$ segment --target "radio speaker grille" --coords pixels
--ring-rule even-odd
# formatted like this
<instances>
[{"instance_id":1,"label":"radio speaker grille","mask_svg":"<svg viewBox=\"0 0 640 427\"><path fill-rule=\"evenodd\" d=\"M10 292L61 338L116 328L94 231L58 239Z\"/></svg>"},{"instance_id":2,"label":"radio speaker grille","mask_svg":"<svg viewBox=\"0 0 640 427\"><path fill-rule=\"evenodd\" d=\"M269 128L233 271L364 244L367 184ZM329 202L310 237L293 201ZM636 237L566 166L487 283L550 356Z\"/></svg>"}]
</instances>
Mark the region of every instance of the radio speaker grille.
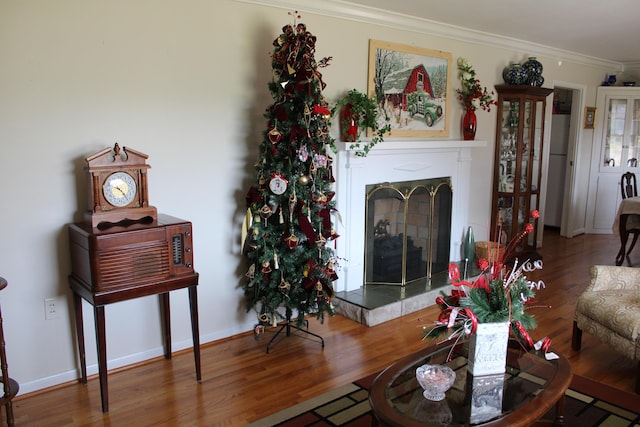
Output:
<instances>
[{"instance_id":1,"label":"radio speaker grille","mask_svg":"<svg viewBox=\"0 0 640 427\"><path fill-rule=\"evenodd\" d=\"M163 279L169 277L169 257L167 244L158 243L146 246L139 246L131 249L121 248L117 250L98 253L98 260L97 265L99 269L98 275L101 279L100 287L121 286L124 284L129 285L135 284L143 281L146 282L158 279Z\"/></svg>"}]
</instances>

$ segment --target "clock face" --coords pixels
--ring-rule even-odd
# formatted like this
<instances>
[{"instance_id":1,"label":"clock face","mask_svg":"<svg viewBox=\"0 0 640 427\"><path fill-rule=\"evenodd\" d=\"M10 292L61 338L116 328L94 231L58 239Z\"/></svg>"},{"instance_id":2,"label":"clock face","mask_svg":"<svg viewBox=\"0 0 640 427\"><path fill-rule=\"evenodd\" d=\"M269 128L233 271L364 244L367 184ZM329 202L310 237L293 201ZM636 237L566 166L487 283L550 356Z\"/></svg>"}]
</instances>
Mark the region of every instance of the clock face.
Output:
<instances>
[{"instance_id":1,"label":"clock face","mask_svg":"<svg viewBox=\"0 0 640 427\"><path fill-rule=\"evenodd\" d=\"M134 199L137 193L137 187L134 178L129 174L125 172L115 172L107 177L103 186L103 194L107 202L116 207L123 207L129 205Z\"/></svg>"}]
</instances>

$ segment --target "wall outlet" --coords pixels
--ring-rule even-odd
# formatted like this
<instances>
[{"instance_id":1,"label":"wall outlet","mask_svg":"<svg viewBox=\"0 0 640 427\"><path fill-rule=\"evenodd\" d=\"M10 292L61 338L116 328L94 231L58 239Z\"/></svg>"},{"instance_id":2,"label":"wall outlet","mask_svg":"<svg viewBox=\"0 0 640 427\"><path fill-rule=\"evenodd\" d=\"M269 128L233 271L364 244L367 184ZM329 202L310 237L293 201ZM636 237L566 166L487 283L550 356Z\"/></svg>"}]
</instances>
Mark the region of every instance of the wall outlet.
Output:
<instances>
[{"instance_id":1,"label":"wall outlet","mask_svg":"<svg viewBox=\"0 0 640 427\"><path fill-rule=\"evenodd\" d=\"M57 298L47 298L44 300L45 314L45 320L49 320L58 318L58 310L59 308Z\"/></svg>"}]
</instances>

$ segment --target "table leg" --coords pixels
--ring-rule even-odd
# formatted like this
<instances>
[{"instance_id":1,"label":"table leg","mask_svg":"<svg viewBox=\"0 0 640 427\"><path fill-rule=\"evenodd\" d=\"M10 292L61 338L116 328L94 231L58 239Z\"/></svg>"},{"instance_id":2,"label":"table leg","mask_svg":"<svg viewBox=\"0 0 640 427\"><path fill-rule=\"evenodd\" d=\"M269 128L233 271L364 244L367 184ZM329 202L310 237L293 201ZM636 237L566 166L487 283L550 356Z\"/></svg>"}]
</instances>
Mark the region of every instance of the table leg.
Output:
<instances>
[{"instance_id":1,"label":"table leg","mask_svg":"<svg viewBox=\"0 0 640 427\"><path fill-rule=\"evenodd\" d=\"M85 348L84 335L83 319L82 306L82 300L81 296L74 292L73 297L75 316L77 338L79 355L81 370L81 380L82 384L87 384L86 354Z\"/></svg>"},{"instance_id":2,"label":"table leg","mask_svg":"<svg viewBox=\"0 0 640 427\"><path fill-rule=\"evenodd\" d=\"M199 329L198 311L197 298L197 286L193 285L188 288L190 309L192 330L192 336L193 342L194 354L196 373L196 378L199 382L201 379L201 371L200 352Z\"/></svg>"},{"instance_id":3,"label":"table leg","mask_svg":"<svg viewBox=\"0 0 640 427\"><path fill-rule=\"evenodd\" d=\"M554 426L560 426L564 425L564 415L565 401L565 397L564 393L558 402L557 401L556 408L556 417L554 421Z\"/></svg>"},{"instance_id":4,"label":"table leg","mask_svg":"<svg viewBox=\"0 0 640 427\"><path fill-rule=\"evenodd\" d=\"M164 355L166 359L171 359L172 355L171 331L170 312L170 305L169 294L170 293L167 292L159 294L161 315L162 321L162 325L164 341Z\"/></svg>"},{"instance_id":5,"label":"table leg","mask_svg":"<svg viewBox=\"0 0 640 427\"><path fill-rule=\"evenodd\" d=\"M621 244L620 250L616 257L616 266L620 266L624 262L626 251L626 246L628 238L628 233L626 229L627 217L629 216L626 214L621 214L619 220L619 232Z\"/></svg>"},{"instance_id":6,"label":"table leg","mask_svg":"<svg viewBox=\"0 0 640 427\"><path fill-rule=\"evenodd\" d=\"M106 333L105 326L105 315L104 306L100 305L94 307L94 312L97 343L97 352L98 360L99 378L101 394L102 410L105 413L109 411L108 394L107 371Z\"/></svg>"}]
</instances>

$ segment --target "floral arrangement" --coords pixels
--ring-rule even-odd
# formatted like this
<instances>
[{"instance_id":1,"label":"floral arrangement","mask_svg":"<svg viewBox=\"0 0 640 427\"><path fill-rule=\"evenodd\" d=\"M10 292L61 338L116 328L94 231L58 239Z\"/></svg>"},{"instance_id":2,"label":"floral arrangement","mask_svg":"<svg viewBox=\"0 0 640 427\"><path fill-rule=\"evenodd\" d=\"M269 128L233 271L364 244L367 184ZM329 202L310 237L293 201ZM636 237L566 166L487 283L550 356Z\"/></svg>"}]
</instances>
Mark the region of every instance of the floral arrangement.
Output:
<instances>
[{"instance_id":1,"label":"floral arrangement","mask_svg":"<svg viewBox=\"0 0 640 427\"><path fill-rule=\"evenodd\" d=\"M460 271L456 263L451 263L449 267L449 277L454 288L449 296L443 292L435 300L442 310L433 328L424 327L424 338L436 338L446 335L446 339L458 340L475 333L478 323L501 322L510 322L512 331L526 349L541 349L546 353L551 345L548 336L534 344L528 331L536 327L535 319L526 309L540 307L535 300L535 291L545 287L544 281L533 282L528 280L525 274L542 268L542 260L520 262L515 258L511 267L507 266L506 261L511 259L519 242L528 234L533 231L533 224L527 223L522 231L507 244L501 256L491 263L486 259L482 258L477 261L482 274L474 281L470 282L460 279ZM539 217L538 211L534 210L529 214L534 221Z\"/></svg>"},{"instance_id":2,"label":"floral arrangement","mask_svg":"<svg viewBox=\"0 0 640 427\"><path fill-rule=\"evenodd\" d=\"M457 96L466 110L475 110L480 108L486 111L490 111L492 105L498 105L494 98L494 92L489 93L486 87L482 87L479 80L476 77L476 73L472 66L467 58L460 57L457 61L457 66L459 71L458 75L461 81L461 88L456 90Z\"/></svg>"}]
</instances>

